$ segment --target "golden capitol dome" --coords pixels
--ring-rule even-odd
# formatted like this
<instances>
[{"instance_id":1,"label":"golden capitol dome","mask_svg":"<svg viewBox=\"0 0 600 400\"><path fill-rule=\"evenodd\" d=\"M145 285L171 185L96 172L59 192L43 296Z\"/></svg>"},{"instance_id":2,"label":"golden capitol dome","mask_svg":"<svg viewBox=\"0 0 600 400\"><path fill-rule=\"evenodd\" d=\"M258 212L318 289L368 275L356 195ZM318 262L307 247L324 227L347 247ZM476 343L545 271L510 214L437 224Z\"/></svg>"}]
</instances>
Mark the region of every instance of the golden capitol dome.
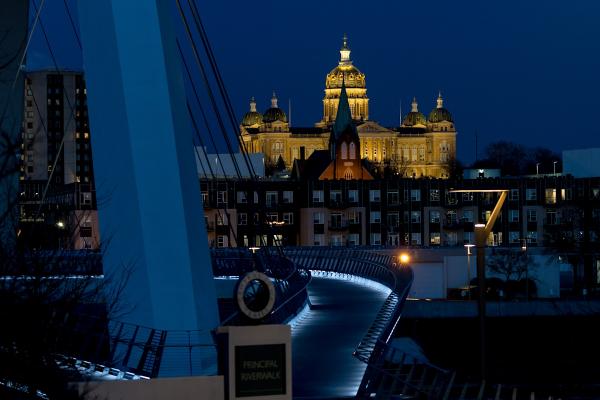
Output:
<instances>
[{"instance_id":1,"label":"golden capitol dome","mask_svg":"<svg viewBox=\"0 0 600 400\"><path fill-rule=\"evenodd\" d=\"M355 67L350 59L350 50L347 43L347 36L344 36L343 41L343 45L340 51L340 55L341 55L339 63L331 72L327 74L326 81L326 89L341 89L343 80L345 82L346 88L361 88L366 89L365 75L359 69Z\"/></svg>"},{"instance_id":2,"label":"golden capitol dome","mask_svg":"<svg viewBox=\"0 0 600 400\"><path fill-rule=\"evenodd\" d=\"M340 59L337 66L327 74L325 84L325 96L323 100L323 118L316 126L323 126L328 125L334 122L337 113L337 109L343 81L346 87L352 118L357 121L364 121L368 120L368 98L366 94L366 83L365 74L361 72L358 68L354 66L350 58L351 51L348 45L348 37L344 35L343 40L343 44L340 50Z\"/></svg>"}]
</instances>

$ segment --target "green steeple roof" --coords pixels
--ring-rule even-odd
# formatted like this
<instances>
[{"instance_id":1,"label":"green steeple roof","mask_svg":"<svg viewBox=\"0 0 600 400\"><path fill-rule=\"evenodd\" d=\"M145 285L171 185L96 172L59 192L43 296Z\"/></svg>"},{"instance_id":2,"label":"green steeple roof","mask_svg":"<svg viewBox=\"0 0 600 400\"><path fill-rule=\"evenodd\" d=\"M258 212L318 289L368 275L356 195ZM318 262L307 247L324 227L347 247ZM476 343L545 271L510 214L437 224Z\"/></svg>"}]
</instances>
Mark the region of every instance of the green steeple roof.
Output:
<instances>
[{"instance_id":1,"label":"green steeple roof","mask_svg":"<svg viewBox=\"0 0 600 400\"><path fill-rule=\"evenodd\" d=\"M342 84L338 107L335 122L333 127L332 134L336 140L343 132L349 128L356 132L352 117L345 85L345 83L343 80Z\"/></svg>"}]
</instances>

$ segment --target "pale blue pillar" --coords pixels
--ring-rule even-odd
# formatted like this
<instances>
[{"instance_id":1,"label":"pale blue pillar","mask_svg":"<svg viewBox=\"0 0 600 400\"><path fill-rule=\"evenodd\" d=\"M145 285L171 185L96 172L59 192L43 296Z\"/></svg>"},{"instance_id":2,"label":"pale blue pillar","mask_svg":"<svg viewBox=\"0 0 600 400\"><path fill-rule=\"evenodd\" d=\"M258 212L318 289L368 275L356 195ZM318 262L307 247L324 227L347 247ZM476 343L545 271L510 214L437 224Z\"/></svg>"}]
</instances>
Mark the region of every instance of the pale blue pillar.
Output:
<instances>
[{"instance_id":1,"label":"pale blue pillar","mask_svg":"<svg viewBox=\"0 0 600 400\"><path fill-rule=\"evenodd\" d=\"M164 330L191 330L215 328L218 324L218 314L198 179L193 156L192 133L186 110L183 80L168 0L83 0L78 2L97 194L101 237L108 249L103 261L106 275L117 275L127 266L133 266L134 270L119 302L124 307L134 308L120 320Z\"/></svg>"}]
</instances>

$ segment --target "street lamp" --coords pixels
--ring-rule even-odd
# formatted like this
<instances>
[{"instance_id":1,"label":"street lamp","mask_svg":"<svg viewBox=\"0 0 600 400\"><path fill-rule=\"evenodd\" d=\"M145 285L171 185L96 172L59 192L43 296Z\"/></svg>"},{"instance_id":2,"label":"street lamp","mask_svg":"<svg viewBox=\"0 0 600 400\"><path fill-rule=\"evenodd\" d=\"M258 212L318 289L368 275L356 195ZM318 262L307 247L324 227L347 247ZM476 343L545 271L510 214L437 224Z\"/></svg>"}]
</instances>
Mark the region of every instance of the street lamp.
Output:
<instances>
[{"instance_id":1,"label":"street lamp","mask_svg":"<svg viewBox=\"0 0 600 400\"><path fill-rule=\"evenodd\" d=\"M401 253L399 258L400 262L400 265L407 265L410 260L410 256L406 253Z\"/></svg>"},{"instance_id":2,"label":"street lamp","mask_svg":"<svg viewBox=\"0 0 600 400\"><path fill-rule=\"evenodd\" d=\"M556 165L558 161L553 161L553 174L556 175Z\"/></svg>"},{"instance_id":3,"label":"street lamp","mask_svg":"<svg viewBox=\"0 0 600 400\"><path fill-rule=\"evenodd\" d=\"M471 249L476 246L473 244L465 244L464 246L467 250L467 262L468 266L467 271L467 278L468 298L469 302L471 299L471 289L470 291L471 276L470 272L471 268L471 264L470 260L472 253Z\"/></svg>"},{"instance_id":4,"label":"street lamp","mask_svg":"<svg viewBox=\"0 0 600 400\"><path fill-rule=\"evenodd\" d=\"M536 175L539 175L539 167L540 163L536 163Z\"/></svg>"},{"instance_id":5,"label":"street lamp","mask_svg":"<svg viewBox=\"0 0 600 400\"><path fill-rule=\"evenodd\" d=\"M522 240L522 244L521 248L525 255L526 269L525 274L526 294L526 300L528 303L529 299L529 290L528 269L528 263L527 242L527 238L523 238L525 239L520 239Z\"/></svg>"},{"instance_id":6,"label":"street lamp","mask_svg":"<svg viewBox=\"0 0 600 400\"><path fill-rule=\"evenodd\" d=\"M475 243L477 250L476 256L477 258L477 270L479 297L478 298L478 314L480 329L480 370L482 379L486 379L486 364L485 355L486 351L485 330L486 305L484 296L486 291L485 284L485 252L486 242L492 230L494 224L506 199L508 193L507 189L463 189L459 190L450 190L449 193L458 193L462 192L477 193L500 193L499 198L486 224L479 223L474 225Z\"/></svg>"}]
</instances>

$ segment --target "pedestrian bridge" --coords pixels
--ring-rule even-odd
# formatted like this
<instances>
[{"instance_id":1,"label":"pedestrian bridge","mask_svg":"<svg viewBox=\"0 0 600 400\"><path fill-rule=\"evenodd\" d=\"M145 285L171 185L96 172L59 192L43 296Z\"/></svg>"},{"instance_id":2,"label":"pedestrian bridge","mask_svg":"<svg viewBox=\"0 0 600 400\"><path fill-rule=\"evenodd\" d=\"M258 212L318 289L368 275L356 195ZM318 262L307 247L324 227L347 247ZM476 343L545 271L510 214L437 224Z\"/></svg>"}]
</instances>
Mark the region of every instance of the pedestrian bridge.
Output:
<instances>
[{"instance_id":1,"label":"pedestrian bridge","mask_svg":"<svg viewBox=\"0 0 600 400\"><path fill-rule=\"evenodd\" d=\"M242 249L217 250L212 253L214 276L234 278L255 269L265 272L275 281L278 299L271 315L266 319L265 323L289 323L292 327L293 393L295 398L325 398L366 397L399 380L406 386L405 377L400 376L388 377L389 362L398 355L391 354L390 339L399 320L413 277L410 267L396 264L393 257L361 249L318 247L294 247L254 254ZM81 328L68 331L64 354L73 355L78 357L64 357L63 363L84 371L90 370L96 379L106 375L107 379L137 379L133 377L181 376L181 370L188 375L216 374L216 350L205 331L163 331L112 321L103 329L97 328L104 323L97 321L92 325L79 322L63 326ZM230 315L222 319L222 325L239 325L245 322L231 307ZM441 383L446 377L445 371L436 370L436 379L442 376ZM90 338L89 331L103 332ZM83 364L80 360L85 357L88 362Z\"/></svg>"}]
</instances>

